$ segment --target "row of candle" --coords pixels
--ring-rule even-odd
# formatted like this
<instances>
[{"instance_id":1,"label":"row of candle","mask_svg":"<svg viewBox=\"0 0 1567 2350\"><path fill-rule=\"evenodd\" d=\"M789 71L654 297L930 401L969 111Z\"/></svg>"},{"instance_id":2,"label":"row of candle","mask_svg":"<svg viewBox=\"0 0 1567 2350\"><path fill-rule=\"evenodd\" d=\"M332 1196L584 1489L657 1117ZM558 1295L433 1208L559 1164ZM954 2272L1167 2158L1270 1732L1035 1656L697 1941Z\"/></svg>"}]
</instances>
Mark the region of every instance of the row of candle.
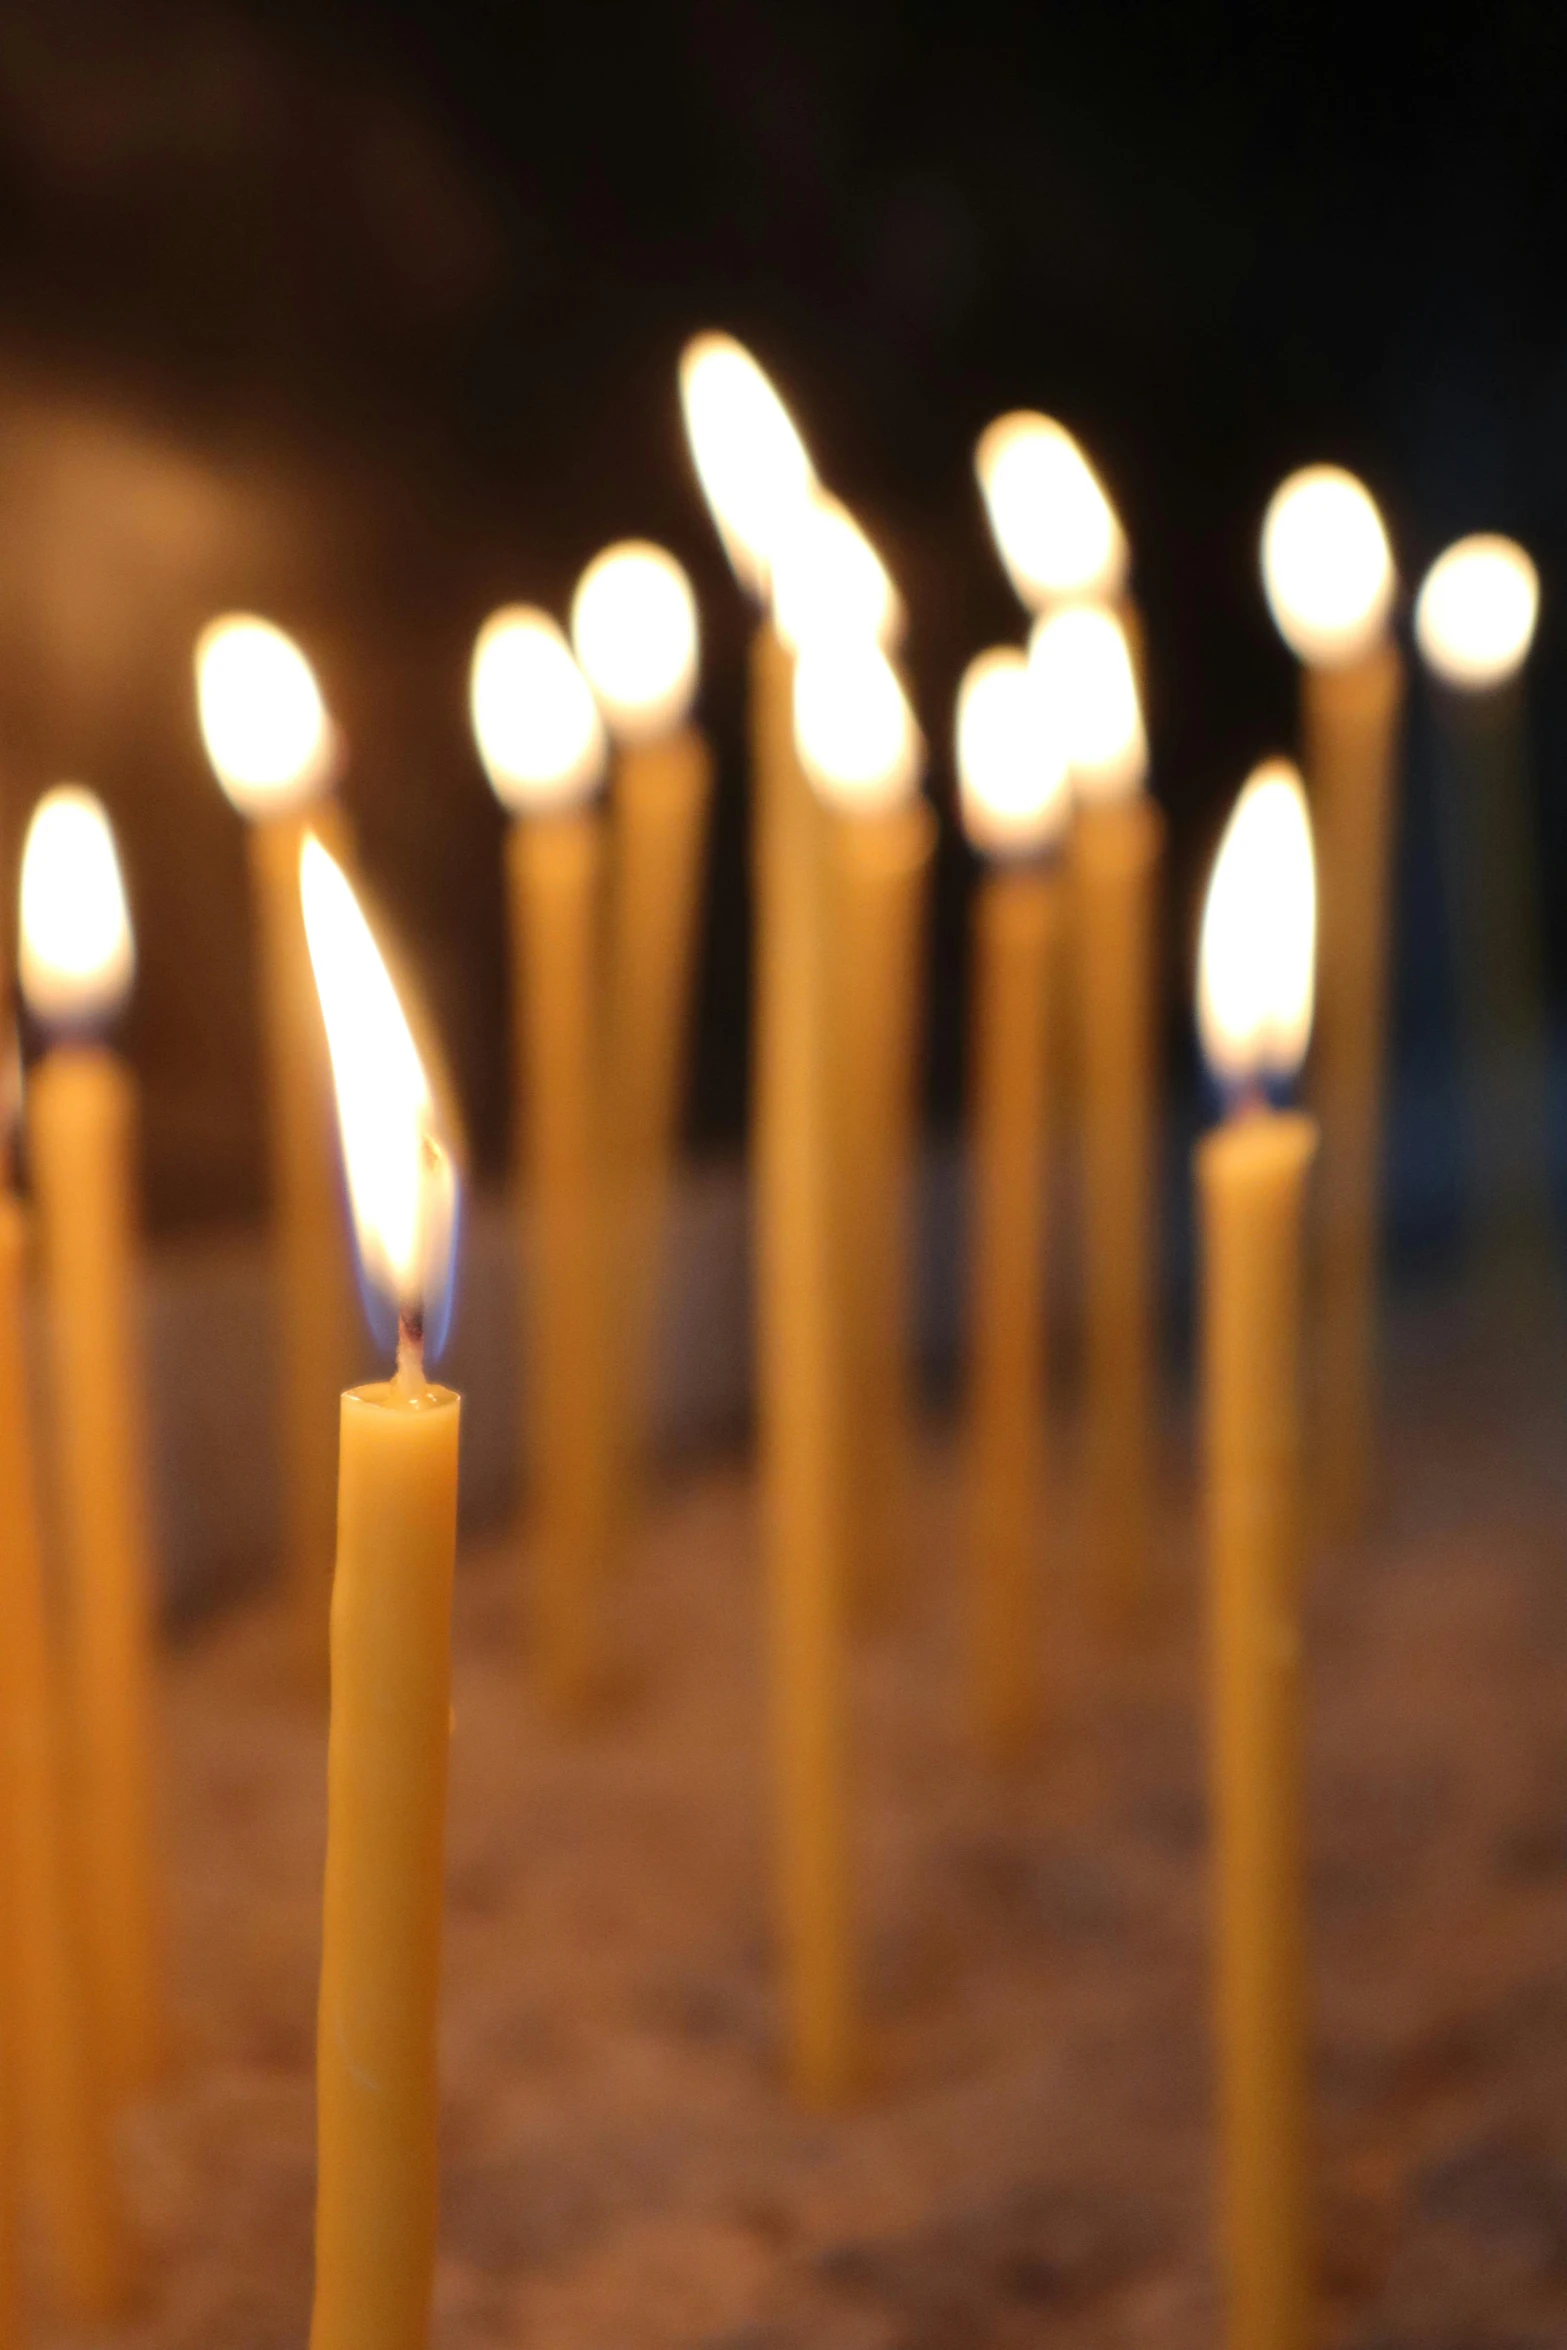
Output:
<instances>
[{"instance_id":1,"label":"row of candle","mask_svg":"<svg viewBox=\"0 0 1567 2350\"><path fill-rule=\"evenodd\" d=\"M880 642L897 607L888 580L854 523L793 456L766 559L714 498L736 563L770 596L771 630L758 641L763 1445L772 1489L785 1946L791 1956L796 2081L808 2095L849 2084L856 2034L846 1916L845 1730L839 1653L851 1543L898 1489L899 1193L909 1149L920 878L930 855L915 724ZM322 2339L384 2341L421 2325L433 2228L433 1955L437 1944L445 1597L452 1545L457 1413L423 1382L419 1343L451 1228L450 1157L435 1145L432 1097L346 882L319 846L300 916L302 813L330 776L330 728L299 655L260 624L229 625L203 648L202 715L214 765L260 818L259 893L270 940L281 1205L304 1228L328 1223L297 1179L315 1148L303 1110L290 1130L285 1087L310 1063L296 940L310 930L367 1270L401 1311L400 1375L345 1402L334 1605L333 1856L322 2016L369 2005L407 2097L364 2104L365 2054L349 2021L323 2036ZM578 1703L603 1672L600 1590L624 1441L608 1287L633 1303L631 1361L643 1350L659 1194L666 1171L705 788L706 761L680 729L696 655L690 594L667 557L637 548L594 570L579 596L574 633L601 700L632 741L661 746L640 774L628 754L617 779L612 978L606 1019L597 956L606 844L585 810L604 760L598 712L562 636L543 614L498 615L480 639L473 712L496 789L517 811L520 1044L535 1126L528 1158L560 1221L542 1232L541 1387L575 1402L542 1437L555 1584L552 1625L562 1695ZM964 681L958 745L969 827L991 864L976 926L981 1170L976 1375L978 1717L999 1751L1025 1731L1037 1642L1027 1527L1037 1516L1039 1254L1050 963L1062 920L1061 880L1040 857L1062 836L1069 786L1115 818L1095 845L1096 811L1079 811L1073 843L1091 1207L1112 1302L1090 1315L1104 1331L1107 1496L1136 1498L1145 1477L1151 1117L1147 960L1157 823L1142 795L1144 750L1125 602L1120 613L1068 600L1045 613L1029 653L985 655ZM1251 1117L1205 1159L1217 1589L1240 1612L1221 1675L1216 1793L1238 1891L1226 1915L1257 1918L1269 1965L1276 1959L1289 1823L1292 1728L1284 1696L1256 1691L1292 1602L1292 1240L1310 1135L1300 1124ZM100 1774L121 1807L97 1887L129 1878L122 1945L151 1981L146 1814L145 1538L124 1425L91 1474L67 1477L81 1504L109 1493L126 1593L82 1611L87 1645L108 1654ZM79 799L55 797L34 827L22 937L28 999L46 1019L100 1015L128 977L129 936L106 835ZM1205 924L1205 1033L1211 1060L1252 1088L1304 1050L1303 1015L1224 1011L1223 971L1238 959L1214 909L1296 787L1259 781ZM36 910L50 854L63 852L79 913L115 901L83 994L80 938L49 959ZM97 1223L120 1232L113 1269L86 1282L100 1327L124 1311L124 1147L72 1141L72 1164L118 1168ZM1251 1515L1225 1549L1226 1459L1240 1491L1259 1397L1272 1398L1261 1469L1279 1520L1265 1557ZM982 453L980 470L1014 577L1029 577L998 482L1059 429L1017 419ZM1270 958L1310 979L1310 921L1254 923L1248 971ZM1102 539L1122 551L1096 585L1124 597L1124 540L1080 455L1070 476ZM389 1732L358 1698L381 1642L406 1683ZM859 1517L845 1514L843 1437L856 1417L876 1431ZM687 366L688 412L702 464L698 360L751 384L736 347L708 343ZM1272 2014L1237 2060L1244 2085L1289 2056L1287 2030ZM330 995L379 998L380 1043L333 1024ZM1275 2150L1281 2106L1267 2096L1234 2125L1251 2152ZM41 1196L47 1197L49 1071L29 1094ZM105 1055L61 1054L90 1070L88 1117L123 1083ZM1241 1933L1229 2007L1244 2015L1258 1960ZM53 1282L57 1328L71 1328L68 1273ZM766 472L752 448L735 472L750 495ZM1276 2206L1241 2229L1247 2246L1267 2238ZM1231 895L1255 914L1266 870ZM890 1234L878 1278L865 1282L870 1244ZM857 1374L842 1363L846 1327L864 1347Z\"/></svg>"}]
</instances>

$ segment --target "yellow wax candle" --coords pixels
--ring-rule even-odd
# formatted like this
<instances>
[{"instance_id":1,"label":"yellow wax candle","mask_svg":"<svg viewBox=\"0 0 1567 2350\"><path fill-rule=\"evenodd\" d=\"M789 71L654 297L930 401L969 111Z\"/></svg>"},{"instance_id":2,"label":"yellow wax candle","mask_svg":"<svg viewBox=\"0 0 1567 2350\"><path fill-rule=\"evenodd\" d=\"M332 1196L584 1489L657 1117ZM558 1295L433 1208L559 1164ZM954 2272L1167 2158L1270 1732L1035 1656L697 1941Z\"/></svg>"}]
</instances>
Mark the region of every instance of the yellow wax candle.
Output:
<instances>
[{"instance_id":1,"label":"yellow wax candle","mask_svg":"<svg viewBox=\"0 0 1567 2350\"><path fill-rule=\"evenodd\" d=\"M111 2166L102 2073L93 2061L93 2031L87 1998L77 1857L69 1833L58 1687L47 1622L34 1487L32 1417L24 1340L26 1221L17 1199L0 1191L0 1486L8 1500L0 1525L0 1714L11 1805L0 1830L9 1846L9 1876L0 1915L15 1992L3 2071L22 2093L20 2120L36 2165L56 2269L65 2301L81 2318L103 2320L123 2303L126 2270L121 2218Z\"/></svg>"},{"instance_id":2,"label":"yellow wax candle","mask_svg":"<svg viewBox=\"0 0 1567 2350\"><path fill-rule=\"evenodd\" d=\"M1402 659L1386 632L1396 582L1381 517L1363 484L1337 467L1315 466L1289 477L1270 502L1262 534L1262 569L1270 608L1283 636L1301 662L1301 746L1319 846L1322 936L1321 989L1310 1088L1323 1133L1317 1214L1318 1242L1316 1488L1325 1525L1335 1536L1351 1535L1364 1514L1375 1409L1375 1293L1397 749L1404 688Z\"/></svg>"},{"instance_id":3,"label":"yellow wax candle","mask_svg":"<svg viewBox=\"0 0 1567 2350\"><path fill-rule=\"evenodd\" d=\"M450 1287L454 1181L419 1056L384 965L342 874L319 843L307 841L300 866L305 920L331 1048L349 1185L368 1280L400 1316L396 1378L344 1394L341 1411L338 1545L332 1599L328 1822L318 2043L318 2173L312 2350L423 2350L429 2335L438 2205L438 2020L446 1779L450 1724L450 1605L456 1538L460 1398L426 1381L422 1348L428 1305Z\"/></svg>"},{"instance_id":4,"label":"yellow wax candle","mask_svg":"<svg viewBox=\"0 0 1567 2350\"><path fill-rule=\"evenodd\" d=\"M829 1110L832 1128L836 1279L843 1324L844 1377L855 1423L847 1492L847 1539L859 1599L875 1613L884 1609L905 1582L915 1483L910 1275L917 1162L921 971L935 823L927 803L917 801L867 813L831 810L825 827Z\"/></svg>"},{"instance_id":5,"label":"yellow wax candle","mask_svg":"<svg viewBox=\"0 0 1567 2350\"><path fill-rule=\"evenodd\" d=\"M27 1138L38 1204L49 1339L60 1524L68 1576L75 1755L87 1914L87 1956L102 2059L116 2097L144 2090L160 2066L165 2041L152 1752L154 1579L148 1494L144 1364L136 1319L134 1217L135 1087L126 1065L103 1044L61 1042L50 1048L32 1075L27 1094ZM129 984L133 950L113 839L99 803L74 787L59 787L35 809L23 858L20 955L23 994L40 1022L68 1032L110 1017Z\"/></svg>"},{"instance_id":6,"label":"yellow wax candle","mask_svg":"<svg viewBox=\"0 0 1567 2350\"><path fill-rule=\"evenodd\" d=\"M199 716L210 763L230 803L246 819L258 950L276 1263L284 1551L298 1661L307 1679L325 1679L329 1579L335 1534L337 1397L351 1370L352 1278L337 1163L325 1040L304 942L298 890L298 852L307 826L340 853L345 828L337 806L321 797L331 780L336 741L310 666L293 641L266 620L231 614L204 629L195 656Z\"/></svg>"},{"instance_id":7,"label":"yellow wax candle","mask_svg":"<svg viewBox=\"0 0 1567 2350\"><path fill-rule=\"evenodd\" d=\"M969 1706L977 1741L995 1763L1014 1762L1037 1731L1042 1709L1042 1564L1047 1542L1047 1279L1065 882L1055 856L1069 812L1069 773L1064 750L1027 659L1016 647L996 647L976 657L964 675L957 704L956 746L964 829L985 864L972 911L969 1127L971 1222L967 1454L970 1579Z\"/></svg>"},{"instance_id":8,"label":"yellow wax candle","mask_svg":"<svg viewBox=\"0 0 1567 2350\"><path fill-rule=\"evenodd\" d=\"M809 458L789 415L753 358L729 337L700 335L681 356L681 393L692 454L725 546L743 583L775 607L752 641L749 702L756 927L753 1158L761 1510L767 1578L778 1893L789 2080L797 2098L819 2106L842 2100L860 2073L860 2018L851 1906L846 1665L843 1378L832 1286L832 1237L822 1030L822 819L795 756L793 652L777 625L780 568L794 547L807 605L813 546L864 543L818 490ZM854 575L878 593L875 554Z\"/></svg>"},{"instance_id":9,"label":"yellow wax candle","mask_svg":"<svg viewBox=\"0 0 1567 2350\"><path fill-rule=\"evenodd\" d=\"M610 1312L609 1204L605 1170L603 960L607 838L602 812L588 801L602 774L606 740L591 694L557 625L545 613L513 606L487 621L476 648L471 682L474 731L494 789L515 818L506 850L514 977L521 1208L531 1249L529 1376L526 1391L539 1536L535 1601L540 1668L549 1701L562 1715L579 1715L610 1695L615 1677L607 1588L622 1508Z\"/></svg>"},{"instance_id":10,"label":"yellow wax candle","mask_svg":"<svg viewBox=\"0 0 1567 2350\"><path fill-rule=\"evenodd\" d=\"M1147 750L1135 672L1122 621L1109 610L1081 605L1054 612L1035 628L1029 652L1039 691L1061 724L1078 806L1071 847L1082 1184L1084 1358L1087 1531L1093 1602L1103 1622L1123 1629L1143 1611L1147 1597L1147 1550L1155 1405L1156 1233L1158 1102L1155 1009L1157 902L1164 832L1161 814L1144 790Z\"/></svg>"},{"instance_id":11,"label":"yellow wax candle","mask_svg":"<svg viewBox=\"0 0 1567 2350\"><path fill-rule=\"evenodd\" d=\"M573 646L616 743L611 783L605 1138L612 1194L621 1466L628 1509L646 1449L660 1258L680 1109L713 769L707 741L686 717L696 680L697 625L694 599L683 569L661 548L635 540L609 547L587 567L573 600Z\"/></svg>"},{"instance_id":12,"label":"yellow wax candle","mask_svg":"<svg viewBox=\"0 0 1567 2350\"><path fill-rule=\"evenodd\" d=\"M20 2282L20 2103L17 2059L21 2033L14 1849L16 1822L16 1800L9 1755L0 1739L0 2350L11 2350L23 2340Z\"/></svg>"},{"instance_id":13,"label":"yellow wax candle","mask_svg":"<svg viewBox=\"0 0 1567 2350\"><path fill-rule=\"evenodd\" d=\"M1251 1106L1204 1139L1196 1154L1201 1240L1202 1396L1210 1619L1210 1760L1215 1852L1215 1995L1228 2342L1234 2350L1304 2350L1313 2333L1309 2211L1305 1885L1301 1797L1302 1291L1304 1190L1317 1136L1309 1117ZM1242 795L1219 855L1204 921L1200 999L1204 1047L1216 1075L1241 1089L1298 1067L1310 1025L1314 915L1310 833L1298 777L1281 762L1259 771Z\"/></svg>"}]
</instances>

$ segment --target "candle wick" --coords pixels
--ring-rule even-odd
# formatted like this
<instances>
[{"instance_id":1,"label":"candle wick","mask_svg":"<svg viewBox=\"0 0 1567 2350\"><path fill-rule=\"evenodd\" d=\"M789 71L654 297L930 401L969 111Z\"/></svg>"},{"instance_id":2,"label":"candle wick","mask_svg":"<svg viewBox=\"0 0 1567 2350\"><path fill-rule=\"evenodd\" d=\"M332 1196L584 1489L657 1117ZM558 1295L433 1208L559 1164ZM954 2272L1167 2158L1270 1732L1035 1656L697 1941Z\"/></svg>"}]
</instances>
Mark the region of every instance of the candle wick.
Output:
<instances>
[{"instance_id":1,"label":"candle wick","mask_svg":"<svg viewBox=\"0 0 1567 2350\"><path fill-rule=\"evenodd\" d=\"M422 1306L404 1307L400 1312L397 1357L397 1385L409 1395L424 1393L426 1386L423 1355L424 1341L424 1319Z\"/></svg>"}]
</instances>

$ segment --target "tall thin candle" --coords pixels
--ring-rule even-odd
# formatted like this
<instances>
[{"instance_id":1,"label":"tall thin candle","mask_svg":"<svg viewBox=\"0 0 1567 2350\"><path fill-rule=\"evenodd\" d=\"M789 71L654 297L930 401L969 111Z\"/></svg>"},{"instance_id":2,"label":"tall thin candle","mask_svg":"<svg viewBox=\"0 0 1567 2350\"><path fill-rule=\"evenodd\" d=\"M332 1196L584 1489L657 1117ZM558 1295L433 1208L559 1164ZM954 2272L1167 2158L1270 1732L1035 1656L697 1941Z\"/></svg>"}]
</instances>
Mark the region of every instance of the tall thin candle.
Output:
<instances>
[{"instance_id":1,"label":"tall thin candle","mask_svg":"<svg viewBox=\"0 0 1567 2350\"><path fill-rule=\"evenodd\" d=\"M88 1909L88 1962L103 2061L116 2097L146 2089L162 2059L165 2036L153 1759L153 1566L147 1472L146 1375L136 1318L133 1167L136 1097L130 1070L100 1037L129 990L135 954L113 835L99 801L77 787L61 786L40 800L26 837L21 880L20 977L26 1006L52 1040L27 1085L27 1135L39 1209L48 1322L59 1515L68 1572L74 1740Z\"/></svg>"},{"instance_id":2,"label":"tall thin candle","mask_svg":"<svg viewBox=\"0 0 1567 2350\"><path fill-rule=\"evenodd\" d=\"M1304 1053L1311 1020L1315 908L1310 832L1298 775L1278 761L1253 775L1234 810L1210 884L1201 943L1199 1026L1210 1069L1231 1100L1231 1115L1197 1147L1201 1239L1202 1403L1210 1613L1210 1761L1215 1853L1215 1994L1227 2341L1233 2350L1304 2350L1312 2335L1303 1834L1301 1793L1302 1283L1304 1190L1317 1135L1309 1117L1267 1108L1263 1087L1292 1077Z\"/></svg>"},{"instance_id":3,"label":"tall thin candle","mask_svg":"<svg viewBox=\"0 0 1567 2350\"><path fill-rule=\"evenodd\" d=\"M318 2174L312 2350L421 2350L428 2341L437 2226L438 2022L447 1758L450 1735L450 1598L455 1555L460 1398L426 1379L426 1340L435 1341L452 1277L455 1179L414 1042L377 948L341 872L320 844L307 838L300 862L304 917L331 1049L349 1186L368 1282L398 1323L396 1375L342 1396L338 1546L332 1600L328 1821L318 2045Z\"/></svg>"}]
</instances>

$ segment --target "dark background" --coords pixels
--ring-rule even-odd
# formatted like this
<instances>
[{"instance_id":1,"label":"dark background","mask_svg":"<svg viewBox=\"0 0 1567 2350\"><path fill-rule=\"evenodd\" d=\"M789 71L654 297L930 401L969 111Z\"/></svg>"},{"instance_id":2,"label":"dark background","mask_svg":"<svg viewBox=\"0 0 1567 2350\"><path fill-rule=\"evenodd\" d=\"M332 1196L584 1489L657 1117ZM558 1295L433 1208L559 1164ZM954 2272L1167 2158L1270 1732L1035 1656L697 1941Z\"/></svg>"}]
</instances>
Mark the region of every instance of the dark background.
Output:
<instances>
[{"instance_id":1,"label":"dark background","mask_svg":"<svg viewBox=\"0 0 1567 2350\"><path fill-rule=\"evenodd\" d=\"M347 793L368 870L417 953L462 1086L481 1174L503 1165L507 1122L500 821L466 738L467 648L488 607L519 595L564 608L579 566L609 537L646 532L673 546L695 574L706 628L703 706L724 764L690 1132L701 1149L732 1147L742 1130L746 1022L739 688L747 618L702 511L680 435L674 364L688 332L722 324L751 342L789 396L827 480L860 511L900 579L912 617L908 664L946 806L951 695L966 657L1023 624L992 555L970 469L974 436L995 412L1022 403L1060 413L1096 457L1128 525L1148 625L1155 784L1172 816L1171 1077L1185 1087L1191 924L1201 872L1226 801L1255 757L1292 739L1293 668L1269 628L1254 570L1260 509L1283 471L1319 457L1354 465L1382 499L1406 583L1460 530L1513 530L1540 561L1546 600L1532 689L1542 901L1555 996L1564 984L1559 578L1567 516L1567 217L1562 175L1567 16L1549 6L1428 9L931 5L364 6L29 0L0 9L0 756L12 844L36 789L68 772L98 785L121 825L143 955L129 1042L145 1077L151 1215L165 1229L255 1211L261 1179L242 839L200 760L188 652L201 621L235 602L269 612L305 642L353 746ZM1417 698L1401 877L1400 1099L1415 1102L1399 1229L1408 1251L1441 1251L1458 1228L1444 908L1427 812L1428 718ZM964 860L948 832L933 983L932 1116L949 1124L959 1101Z\"/></svg>"}]
</instances>

